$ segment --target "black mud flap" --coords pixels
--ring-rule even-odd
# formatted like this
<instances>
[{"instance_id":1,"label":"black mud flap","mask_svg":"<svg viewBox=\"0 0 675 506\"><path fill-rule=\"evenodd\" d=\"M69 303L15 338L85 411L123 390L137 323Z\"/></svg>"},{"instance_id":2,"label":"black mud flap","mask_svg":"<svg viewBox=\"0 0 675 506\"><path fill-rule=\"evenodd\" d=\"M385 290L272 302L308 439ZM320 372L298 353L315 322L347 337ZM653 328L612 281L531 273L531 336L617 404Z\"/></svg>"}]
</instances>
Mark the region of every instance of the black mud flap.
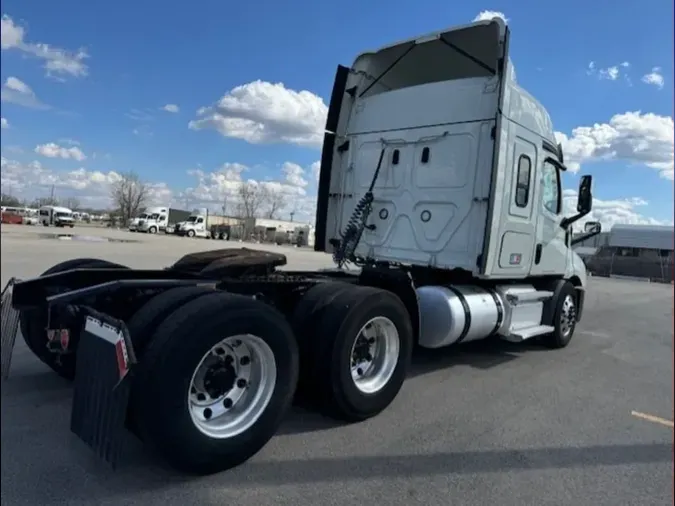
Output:
<instances>
[{"instance_id":1,"label":"black mud flap","mask_svg":"<svg viewBox=\"0 0 675 506\"><path fill-rule=\"evenodd\" d=\"M0 374L3 380L8 379L13 352L19 327L19 311L12 307L12 295L14 285L21 280L12 277L1 292L0 313Z\"/></svg>"},{"instance_id":2,"label":"black mud flap","mask_svg":"<svg viewBox=\"0 0 675 506\"><path fill-rule=\"evenodd\" d=\"M126 437L125 421L130 390L130 372L136 361L126 325L120 321L87 307L80 307L84 320L77 351L77 366L75 379L71 417L71 431L93 449L97 456L111 465L114 470L118 465L122 454L123 444Z\"/></svg>"}]
</instances>

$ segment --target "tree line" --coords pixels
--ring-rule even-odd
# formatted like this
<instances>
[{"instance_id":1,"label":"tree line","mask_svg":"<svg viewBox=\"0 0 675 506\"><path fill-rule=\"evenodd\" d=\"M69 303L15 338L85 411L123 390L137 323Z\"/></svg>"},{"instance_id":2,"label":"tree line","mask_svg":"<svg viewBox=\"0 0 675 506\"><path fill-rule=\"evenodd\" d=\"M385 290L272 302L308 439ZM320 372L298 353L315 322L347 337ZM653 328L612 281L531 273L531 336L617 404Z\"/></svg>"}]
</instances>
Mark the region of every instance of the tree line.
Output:
<instances>
[{"instance_id":1,"label":"tree line","mask_svg":"<svg viewBox=\"0 0 675 506\"><path fill-rule=\"evenodd\" d=\"M270 185L248 182L243 182L238 188L231 201L227 197L218 203L212 203L219 205L222 214L241 218L249 218L262 217L270 219L278 219L283 211L288 208L289 198L283 191L273 189ZM123 222L127 221L136 216L149 205L150 197L150 188L135 172L129 172L121 175L121 178L112 185L110 197L115 210L113 214Z\"/></svg>"},{"instance_id":2,"label":"tree line","mask_svg":"<svg viewBox=\"0 0 675 506\"><path fill-rule=\"evenodd\" d=\"M283 192L263 183L243 182L230 200L226 198L218 204L223 215L229 215L241 218L251 218L262 217L270 219L278 219L283 211L288 209L290 197ZM150 186L140 178L138 174L134 172L122 173L120 179L111 185L110 194L112 210L107 211L113 221L126 222L140 213L150 204L151 197ZM1 194L1 205L9 207L26 207L37 208L47 205L58 205L77 211L101 213L106 211L83 208L78 198L68 197L59 198L55 197L39 198L28 201L6 193Z\"/></svg>"}]
</instances>

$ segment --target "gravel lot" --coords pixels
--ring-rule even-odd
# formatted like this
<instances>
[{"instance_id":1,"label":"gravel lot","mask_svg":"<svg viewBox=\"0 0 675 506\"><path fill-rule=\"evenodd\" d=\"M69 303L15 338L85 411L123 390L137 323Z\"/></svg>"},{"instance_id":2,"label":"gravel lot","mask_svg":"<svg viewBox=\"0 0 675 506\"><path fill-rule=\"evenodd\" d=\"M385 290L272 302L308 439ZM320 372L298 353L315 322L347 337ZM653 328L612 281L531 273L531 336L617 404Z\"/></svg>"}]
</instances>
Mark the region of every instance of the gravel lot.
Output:
<instances>
[{"instance_id":1,"label":"gravel lot","mask_svg":"<svg viewBox=\"0 0 675 506\"><path fill-rule=\"evenodd\" d=\"M480 344L416 355L411 375L394 404L381 416L359 425L337 426L319 416L295 409L277 437L258 455L241 468L207 478L186 479L167 469L131 438L126 465L114 473L96 461L87 448L69 432L70 388L29 354L19 337L10 379L2 388L1 500L3 505L116 505L171 506L236 504L240 506L293 505L340 505L377 502L382 505L573 505L644 506L673 504L673 428L666 423L673 420L673 287L666 285L594 278L590 284L584 318L570 347L559 351L545 351L533 345ZM122 231L74 229L73 233L137 240L133 243L45 239L39 236L56 230L2 225L1 278L35 276L57 262L76 257L97 257L143 268L164 267L185 253L230 246L226 242L133 234ZM288 254L290 268L317 268L331 265L329 257L305 250L267 247Z\"/></svg>"}]
</instances>

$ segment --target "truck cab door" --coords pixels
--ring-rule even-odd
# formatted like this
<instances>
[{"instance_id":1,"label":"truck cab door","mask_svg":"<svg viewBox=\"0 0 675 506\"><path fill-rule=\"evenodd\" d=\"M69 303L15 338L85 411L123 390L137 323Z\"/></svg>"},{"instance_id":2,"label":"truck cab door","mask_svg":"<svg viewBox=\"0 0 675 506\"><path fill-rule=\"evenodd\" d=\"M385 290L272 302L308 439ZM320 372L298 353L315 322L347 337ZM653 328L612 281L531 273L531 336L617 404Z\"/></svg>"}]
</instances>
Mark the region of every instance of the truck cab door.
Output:
<instances>
[{"instance_id":1,"label":"truck cab door","mask_svg":"<svg viewBox=\"0 0 675 506\"><path fill-rule=\"evenodd\" d=\"M541 275L565 275L569 256L565 230L560 226L563 218L561 174L559 169L545 159L541 166L538 193L539 197L534 256L530 273L534 276Z\"/></svg>"},{"instance_id":2,"label":"truck cab door","mask_svg":"<svg viewBox=\"0 0 675 506\"><path fill-rule=\"evenodd\" d=\"M196 227L195 227L197 231L204 231L205 227L204 226L204 219L205 218L201 217L197 219L196 223Z\"/></svg>"}]
</instances>

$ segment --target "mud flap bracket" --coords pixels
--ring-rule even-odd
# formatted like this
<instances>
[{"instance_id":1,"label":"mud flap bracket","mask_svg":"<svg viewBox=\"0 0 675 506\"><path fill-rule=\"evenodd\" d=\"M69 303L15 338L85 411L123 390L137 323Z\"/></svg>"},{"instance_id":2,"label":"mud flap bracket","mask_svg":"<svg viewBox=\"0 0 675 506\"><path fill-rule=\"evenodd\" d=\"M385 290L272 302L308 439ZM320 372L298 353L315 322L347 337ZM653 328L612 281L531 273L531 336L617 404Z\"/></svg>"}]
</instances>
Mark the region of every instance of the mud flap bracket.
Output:
<instances>
[{"instance_id":1,"label":"mud flap bracket","mask_svg":"<svg viewBox=\"0 0 675 506\"><path fill-rule=\"evenodd\" d=\"M80 306L84 320L77 352L77 366L74 387L71 417L71 431L89 446L99 458L111 465L113 469L118 466L122 453L124 440L127 436L125 426L130 390L130 372L136 361L128 331L124 322L98 312L89 307Z\"/></svg>"}]
</instances>

